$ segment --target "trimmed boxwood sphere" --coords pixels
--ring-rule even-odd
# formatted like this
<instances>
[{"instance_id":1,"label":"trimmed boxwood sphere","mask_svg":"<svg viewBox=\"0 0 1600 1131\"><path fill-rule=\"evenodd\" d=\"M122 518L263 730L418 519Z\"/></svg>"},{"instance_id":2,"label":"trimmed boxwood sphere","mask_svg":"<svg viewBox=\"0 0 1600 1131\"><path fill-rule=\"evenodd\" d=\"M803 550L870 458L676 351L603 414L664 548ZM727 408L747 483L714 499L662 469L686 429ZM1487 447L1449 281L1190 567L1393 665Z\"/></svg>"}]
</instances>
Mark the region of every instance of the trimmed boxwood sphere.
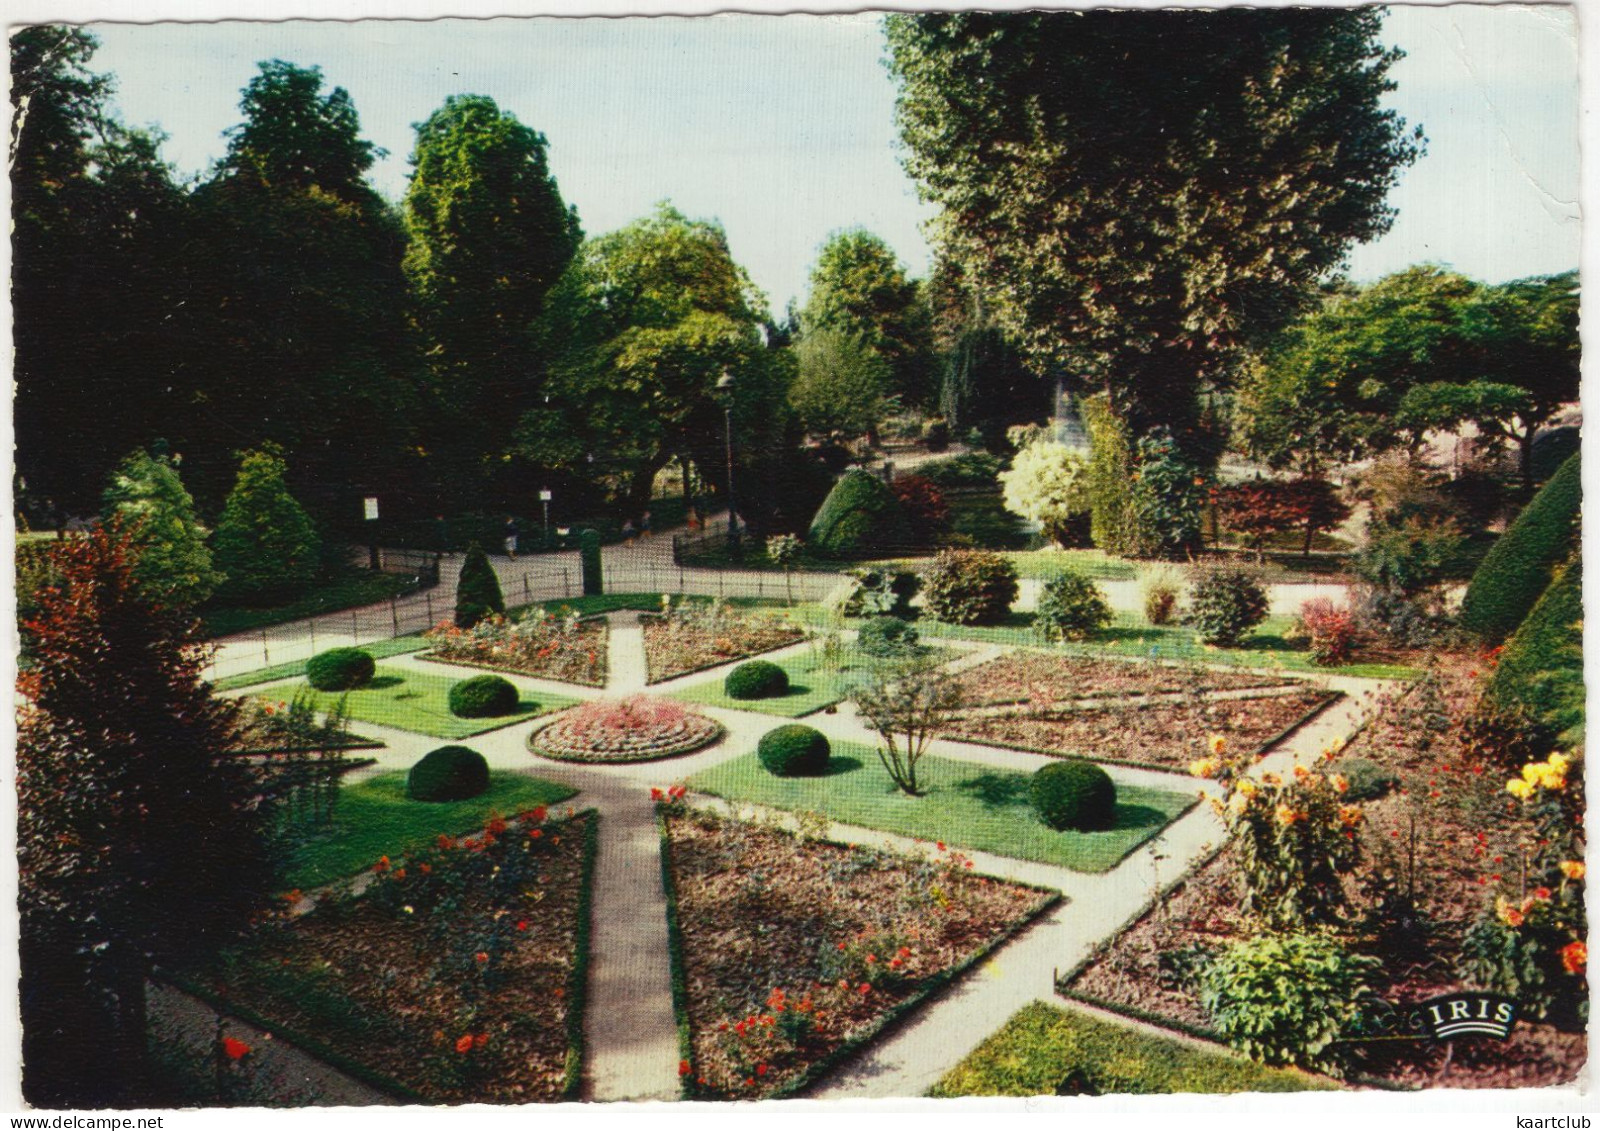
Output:
<instances>
[{"instance_id":1,"label":"trimmed boxwood sphere","mask_svg":"<svg viewBox=\"0 0 1600 1131\"><path fill-rule=\"evenodd\" d=\"M375 672L376 663L370 655L356 648L336 648L315 655L306 663L306 676L312 687L322 691L343 691L363 686L371 680Z\"/></svg>"},{"instance_id":2,"label":"trimmed boxwood sphere","mask_svg":"<svg viewBox=\"0 0 1600 1131\"><path fill-rule=\"evenodd\" d=\"M789 685L786 671L770 661L754 660L736 666L725 678L724 689L728 697L740 700L749 700L775 697L787 693Z\"/></svg>"},{"instance_id":3,"label":"trimmed boxwood sphere","mask_svg":"<svg viewBox=\"0 0 1600 1131\"><path fill-rule=\"evenodd\" d=\"M803 724L788 724L767 732L760 741L757 753L762 765L771 773L779 777L818 776L827 771L831 750L829 740L819 730Z\"/></svg>"},{"instance_id":4,"label":"trimmed boxwood sphere","mask_svg":"<svg viewBox=\"0 0 1600 1131\"><path fill-rule=\"evenodd\" d=\"M497 675L486 674L462 681L452 686L448 696L449 709L453 715L463 718L480 718L506 715L516 712L520 703L520 692L511 682Z\"/></svg>"},{"instance_id":5,"label":"trimmed boxwood sphere","mask_svg":"<svg viewBox=\"0 0 1600 1131\"><path fill-rule=\"evenodd\" d=\"M1033 808L1042 820L1053 829L1086 831L1110 829L1115 823L1116 790L1114 783L1104 770L1095 764L1079 760L1066 760L1043 767L1033 777L1030 784L1030 798Z\"/></svg>"},{"instance_id":6,"label":"trimmed boxwood sphere","mask_svg":"<svg viewBox=\"0 0 1600 1131\"><path fill-rule=\"evenodd\" d=\"M478 796L489 788L489 774L487 764L482 755L468 747L450 745L433 750L413 766L408 774L407 795L414 800L432 802L458 801Z\"/></svg>"}]
</instances>

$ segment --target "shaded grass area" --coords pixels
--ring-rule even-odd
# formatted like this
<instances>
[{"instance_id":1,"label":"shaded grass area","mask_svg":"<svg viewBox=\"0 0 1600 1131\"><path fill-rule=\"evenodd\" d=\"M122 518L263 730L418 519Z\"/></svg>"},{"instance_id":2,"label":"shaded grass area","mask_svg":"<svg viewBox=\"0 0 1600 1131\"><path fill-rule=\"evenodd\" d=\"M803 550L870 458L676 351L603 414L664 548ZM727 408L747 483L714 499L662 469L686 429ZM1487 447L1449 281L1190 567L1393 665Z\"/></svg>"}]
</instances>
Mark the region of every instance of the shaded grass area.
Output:
<instances>
[{"instance_id":1,"label":"shaded grass area","mask_svg":"<svg viewBox=\"0 0 1600 1131\"><path fill-rule=\"evenodd\" d=\"M200 611L204 632L210 637L219 637L380 602L409 591L415 580L409 576L356 570L320 584L292 602L263 608L246 608L209 604Z\"/></svg>"},{"instance_id":2,"label":"shaded grass area","mask_svg":"<svg viewBox=\"0 0 1600 1131\"><path fill-rule=\"evenodd\" d=\"M449 712L448 691L459 679L396 668L379 666L370 684L349 692L312 692L315 710L329 712L347 695L348 716L354 719L441 738L456 739L470 737L573 706L578 699L546 692L524 693L515 713L489 718L458 718ZM309 684L300 684L290 691L311 691Z\"/></svg>"},{"instance_id":3,"label":"shaded grass area","mask_svg":"<svg viewBox=\"0 0 1600 1131\"><path fill-rule=\"evenodd\" d=\"M1061 1094L1137 1094L1275 1092L1338 1090L1335 1082L1288 1069L1267 1067L1218 1050L1212 1051L1041 1002L1033 1002L1019 1011L930 1089L929 1096L944 1098L966 1096L1031 1096Z\"/></svg>"},{"instance_id":4,"label":"shaded grass area","mask_svg":"<svg viewBox=\"0 0 1600 1131\"><path fill-rule=\"evenodd\" d=\"M768 660L784 670L789 678L789 690L785 695L760 699L736 699L726 695L722 677L674 692L669 697L680 701L728 709L743 710L789 718L810 714L849 698L856 686L870 675L876 661L849 647L838 665L827 665L821 656L810 652L786 658ZM931 649L932 658L943 663L955 656L955 649Z\"/></svg>"},{"instance_id":5,"label":"shaded grass area","mask_svg":"<svg viewBox=\"0 0 1600 1131\"><path fill-rule=\"evenodd\" d=\"M832 820L964 848L1088 872L1106 872L1196 802L1195 795L1119 786L1116 827L1100 832L1055 831L1041 822L1030 807L1028 774L929 755L917 764L918 785L926 792L911 798L894 786L871 746L836 742L828 774L812 778L779 778L767 772L753 752L689 777L688 787L733 801L759 804L788 810L821 812Z\"/></svg>"},{"instance_id":6,"label":"shaded grass area","mask_svg":"<svg viewBox=\"0 0 1600 1131\"><path fill-rule=\"evenodd\" d=\"M406 797L407 771L392 771L341 787L332 827L320 836L301 842L293 851L285 882L295 888L311 888L362 871L385 855L393 857L430 845L438 835L462 836L484 827L492 813L507 816L538 805L551 805L570 799L578 791L568 786L527 775L498 771L491 772L489 789L478 797L456 802L419 802Z\"/></svg>"},{"instance_id":7,"label":"shaded grass area","mask_svg":"<svg viewBox=\"0 0 1600 1131\"><path fill-rule=\"evenodd\" d=\"M215 690L226 691L294 678L304 674L306 661L301 659L217 679L212 685ZM417 632L396 638L360 645L360 650L377 659L416 652L431 647Z\"/></svg>"}]
</instances>

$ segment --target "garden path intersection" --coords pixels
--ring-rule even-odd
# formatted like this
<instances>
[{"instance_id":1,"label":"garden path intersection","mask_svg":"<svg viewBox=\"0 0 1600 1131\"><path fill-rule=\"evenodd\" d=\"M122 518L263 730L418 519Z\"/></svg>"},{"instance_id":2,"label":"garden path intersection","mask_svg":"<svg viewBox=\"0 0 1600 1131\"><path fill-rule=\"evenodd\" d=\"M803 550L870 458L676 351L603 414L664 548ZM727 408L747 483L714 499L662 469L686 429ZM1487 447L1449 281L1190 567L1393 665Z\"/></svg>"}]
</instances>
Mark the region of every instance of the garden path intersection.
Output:
<instances>
[{"instance_id":1,"label":"garden path intersection","mask_svg":"<svg viewBox=\"0 0 1600 1131\"><path fill-rule=\"evenodd\" d=\"M494 770L531 774L578 789L571 805L600 813L600 844L595 873L583 1098L597 1101L673 1099L678 1095L679 1042L672 1000L666 897L662 887L660 846L650 792L745 755L779 720L768 714L710 706L702 709L726 727L721 740L693 754L655 762L586 767L532 755L526 743L532 724L515 724L469 740ZM1221 848L1226 830L1210 805L1195 805L1111 869L1098 875L966 849L979 873L1059 890L1065 899L808 1091L810 1097L832 1099L919 1096L1019 1009L1035 1000L1054 1000L1054 979L1143 913L1189 870ZM1331 744L1353 736L1388 685L1384 680L1319 675L1317 683L1345 695L1272 746L1257 769L1288 773L1297 761L1312 763ZM643 692L646 678L643 641L637 612L609 613L609 685L603 690L509 674L524 692L593 699ZM931 756L1030 773L1053 760L1046 755L940 738L928 747ZM407 769L438 740L362 721L360 730L386 743L370 773ZM848 703L803 718L834 742L875 743L877 736ZM1215 794L1215 784L1168 772L1107 764L1117 785ZM930 845L904 836L833 822L829 839L901 852L928 853ZM794 815L691 792L688 803L796 828ZM721 681L731 664L650 685L650 694L661 694ZM959 643L945 670L956 672L996 658L1001 647ZM386 666L437 673L442 666L411 654L386 658ZM768 653L764 658L782 660L805 655L810 645L802 643Z\"/></svg>"}]
</instances>

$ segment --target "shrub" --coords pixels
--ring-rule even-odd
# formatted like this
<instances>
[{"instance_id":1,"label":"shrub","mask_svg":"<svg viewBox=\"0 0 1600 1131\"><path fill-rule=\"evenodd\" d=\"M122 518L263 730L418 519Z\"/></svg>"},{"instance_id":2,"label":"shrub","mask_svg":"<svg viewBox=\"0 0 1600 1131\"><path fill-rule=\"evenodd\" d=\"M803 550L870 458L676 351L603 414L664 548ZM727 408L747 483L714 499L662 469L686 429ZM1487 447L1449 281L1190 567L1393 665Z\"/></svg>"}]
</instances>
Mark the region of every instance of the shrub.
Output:
<instances>
[{"instance_id":1,"label":"shrub","mask_svg":"<svg viewBox=\"0 0 1600 1131\"><path fill-rule=\"evenodd\" d=\"M519 690L509 680L496 675L486 674L467 679L452 686L448 696L449 709L453 715L463 718L480 718L501 716L516 713L521 701Z\"/></svg>"},{"instance_id":2,"label":"shrub","mask_svg":"<svg viewBox=\"0 0 1600 1131\"><path fill-rule=\"evenodd\" d=\"M1504 710L1520 712L1567 743L1572 746L1583 740L1585 709L1582 638L1583 605L1581 557L1576 557L1552 582L1502 650L1484 697Z\"/></svg>"},{"instance_id":3,"label":"shrub","mask_svg":"<svg viewBox=\"0 0 1600 1131\"><path fill-rule=\"evenodd\" d=\"M1151 557L1159 547L1159 537L1143 519L1135 498L1133 474L1133 445L1126 425L1113 410L1106 395L1099 394L1082 399L1080 404L1083 422L1088 433L1091 447L1088 471L1088 487L1091 509L1091 537L1096 546L1116 555L1128 557Z\"/></svg>"},{"instance_id":4,"label":"shrub","mask_svg":"<svg viewBox=\"0 0 1600 1131\"><path fill-rule=\"evenodd\" d=\"M876 658L891 658L908 655L919 647L919 633L914 626L894 616L881 615L873 618L862 625L858 633L857 649L866 655Z\"/></svg>"},{"instance_id":5,"label":"shrub","mask_svg":"<svg viewBox=\"0 0 1600 1131\"><path fill-rule=\"evenodd\" d=\"M1112 613L1102 590L1092 579L1075 570L1067 569L1045 583L1040 593L1034 626L1037 633L1048 641L1087 639L1111 623Z\"/></svg>"},{"instance_id":6,"label":"shrub","mask_svg":"<svg viewBox=\"0 0 1600 1131\"><path fill-rule=\"evenodd\" d=\"M190 607L205 603L222 579L216 571L190 496L180 480L176 469L167 458L138 449L120 463L103 497L105 519L120 514L139 552L133 569L138 582L159 601Z\"/></svg>"},{"instance_id":7,"label":"shrub","mask_svg":"<svg viewBox=\"0 0 1600 1131\"><path fill-rule=\"evenodd\" d=\"M1577 537L1582 493L1580 456L1575 452L1527 505L1483 559L1472 578L1461 605L1459 624L1489 645L1500 644L1517 629L1544 592L1556 567L1567 557Z\"/></svg>"},{"instance_id":8,"label":"shrub","mask_svg":"<svg viewBox=\"0 0 1600 1131\"><path fill-rule=\"evenodd\" d=\"M918 466L918 474L938 486L947 490L954 488L993 488L1002 469L1001 462L994 456L979 452L972 452L937 460L928 461Z\"/></svg>"},{"instance_id":9,"label":"shrub","mask_svg":"<svg viewBox=\"0 0 1600 1131\"><path fill-rule=\"evenodd\" d=\"M910 537L919 544L931 544L947 530L950 517L950 509L942 489L921 475L911 474L897 477L891 485L891 490L901 507Z\"/></svg>"},{"instance_id":10,"label":"shrub","mask_svg":"<svg viewBox=\"0 0 1600 1131\"><path fill-rule=\"evenodd\" d=\"M783 777L818 776L826 772L829 762L831 747L828 738L815 728L802 724L786 724L764 734L758 745L757 755L762 765L773 775Z\"/></svg>"},{"instance_id":11,"label":"shrub","mask_svg":"<svg viewBox=\"0 0 1600 1131\"><path fill-rule=\"evenodd\" d=\"M1362 629L1380 634L1396 645L1409 648L1422 648L1436 642L1451 629L1450 621L1427 611L1420 599L1410 598L1372 587L1362 593L1355 610L1357 623Z\"/></svg>"},{"instance_id":12,"label":"shrub","mask_svg":"<svg viewBox=\"0 0 1600 1131\"><path fill-rule=\"evenodd\" d=\"M737 666L729 672L724 681L724 691L728 697L739 700L750 700L770 698L786 694L789 688L788 676L783 668L771 662L762 660L751 660Z\"/></svg>"},{"instance_id":13,"label":"shrub","mask_svg":"<svg viewBox=\"0 0 1600 1131\"><path fill-rule=\"evenodd\" d=\"M1105 830L1115 826L1116 788L1109 775L1099 766L1082 760L1064 760L1043 767L1033 775L1030 784L1030 799L1034 810L1045 824L1056 830Z\"/></svg>"},{"instance_id":14,"label":"shrub","mask_svg":"<svg viewBox=\"0 0 1600 1131\"><path fill-rule=\"evenodd\" d=\"M497 577L480 543L474 541L469 547L463 561L457 584L455 612L455 623L458 628L469 629L488 616L505 613L505 605Z\"/></svg>"},{"instance_id":15,"label":"shrub","mask_svg":"<svg viewBox=\"0 0 1600 1131\"><path fill-rule=\"evenodd\" d=\"M1369 521L1363 544L1354 556L1352 567L1357 576L1376 588L1406 597L1415 596L1444 580L1459 558L1465 540L1457 522L1452 516L1411 515L1400 519Z\"/></svg>"},{"instance_id":16,"label":"shrub","mask_svg":"<svg viewBox=\"0 0 1600 1131\"><path fill-rule=\"evenodd\" d=\"M1253 572L1235 566L1218 566L1203 572L1192 587L1187 622L1196 628L1205 643L1232 647L1267 617L1268 601L1264 587Z\"/></svg>"},{"instance_id":17,"label":"shrub","mask_svg":"<svg viewBox=\"0 0 1600 1131\"><path fill-rule=\"evenodd\" d=\"M832 596L829 601L844 616L865 616L888 615L903 617L911 613L911 602L921 588L921 580L916 573L909 571L869 569L854 569L847 571L848 587Z\"/></svg>"},{"instance_id":18,"label":"shrub","mask_svg":"<svg viewBox=\"0 0 1600 1131\"><path fill-rule=\"evenodd\" d=\"M1186 580L1182 571L1177 567L1167 564L1157 564L1140 570L1138 576L1138 586L1144 615L1149 624L1159 627L1172 623L1177 619L1179 602Z\"/></svg>"},{"instance_id":19,"label":"shrub","mask_svg":"<svg viewBox=\"0 0 1600 1131\"><path fill-rule=\"evenodd\" d=\"M922 430L922 441L926 449L931 452L941 452L948 449L951 439L949 424L944 418L933 418L926 423Z\"/></svg>"},{"instance_id":20,"label":"shrub","mask_svg":"<svg viewBox=\"0 0 1600 1131\"><path fill-rule=\"evenodd\" d=\"M1154 538L1154 553L1168 556L1196 550L1200 545L1203 511L1209 495L1208 472L1185 457L1168 428L1161 426L1138 438L1132 495L1133 503L1147 538Z\"/></svg>"},{"instance_id":21,"label":"shrub","mask_svg":"<svg viewBox=\"0 0 1600 1131\"><path fill-rule=\"evenodd\" d=\"M1319 478L1305 477L1290 481L1261 479L1228 485L1213 493L1218 515L1224 529L1244 535L1260 561L1267 536L1298 530L1305 534L1304 549L1308 553L1315 533L1335 527L1349 517L1350 510L1331 483Z\"/></svg>"},{"instance_id":22,"label":"shrub","mask_svg":"<svg viewBox=\"0 0 1600 1131\"><path fill-rule=\"evenodd\" d=\"M1005 619L1018 594L1018 576L1015 566L1005 557L986 551L942 551L923 577L924 598L928 609L938 620L961 625L993 624Z\"/></svg>"},{"instance_id":23,"label":"shrub","mask_svg":"<svg viewBox=\"0 0 1600 1131\"><path fill-rule=\"evenodd\" d=\"M1040 440L1024 446L1013 459L1011 468L1000 475L1004 504L1009 511L1040 526L1043 537L1055 546L1065 547L1081 539L1083 520L1089 516L1091 505L1088 464L1083 456L1061 443L1051 440Z\"/></svg>"},{"instance_id":24,"label":"shrub","mask_svg":"<svg viewBox=\"0 0 1600 1131\"><path fill-rule=\"evenodd\" d=\"M1333 939L1320 934L1299 933L1282 935L1264 934L1231 944L1215 956L1201 971L1199 1001L1216 1027L1235 1049L1268 1064L1291 1064L1339 1075L1342 1069L1338 1040L1354 1030L1373 998L1367 975L1378 965L1377 959L1349 954Z\"/></svg>"},{"instance_id":25,"label":"shrub","mask_svg":"<svg viewBox=\"0 0 1600 1131\"><path fill-rule=\"evenodd\" d=\"M593 596L602 595L604 590L600 535L592 529L584 529L579 536L582 589L585 596Z\"/></svg>"},{"instance_id":26,"label":"shrub","mask_svg":"<svg viewBox=\"0 0 1600 1131\"><path fill-rule=\"evenodd\" d=\"M1355 618L1349 609L1336 607L1329 599L1319 598L1303 602L1299 615L1300 631L1308 638L1311 658L1318 664L1331 666L1349 662L1355 651L1358 633Z\"/></svg>"},{"instance_id":27,"label":"shrub","mask_svg":"<svg viewBox=\"0 0 1600 1131\"><path fill-rule=\"evenodd\" d=\"M305 667L307 679L313 688L322 691L345 691L365 685L373 678L376 665L372 656L357 648L343 647L322 652L310 658Z\"/></svg>"},{"instance_id":28,"label":"shrub","mask_svg":"<svg viewBox=\"0 0 1600 1131\"><path fill-rule=\"evenodd\" d=\"M429 802L459 801L478 796L489 788L489 773L487 763L481 754L467 747L450 744L431 751L411 768L407 781L407 795L414 800Z\"/></svg>"},{"instance_id":29,"label":"shrub","mask_svg":"<svg viewBox=\"0 0 1600 1131\"><path fill-rule=\"evenodd\" d=\"M1344 758L1332 765L1331 772L1342 777L1347 785L1345 796L1349 802L1356 803L1379 799L1400 785L1401 779L1397 772L1369 759L1361 758Z\"/></svg>"},{"instance_id":30,"label":"shrub","mask_svg":"<svg viewBox=\"0 0 1600 1131\"><path fill-rule=\"evenodd\" d=\"M860 718L875 730L882 741L875 751L883 768L898 789L912 796L921 795L915 772L933 737L947 728L961 701L961 689L948 675L938 670L938 662L919 653L892 665L876 665L865 685L857 688L854 695Z\"/></svg>"},{"instance_id":31,"label":"shrub","mask_svg":"<svg viewBox=\"0 0 1600 1131\"><path fill-rule=\"evenodd\" d=\"M908 529L900 504L889 487L873 474L859 469L845 474L834 486L813 519L808 536L808 543L816 553L836 557L854 556L871 549L905 544L908 538Z\"/></svg>"},{"instance_id":32,"label":"shrub","mask_svg":"<svg viewBox=\"0 0 1600 1131\"><path fill-rule=\"evenodd\" d=\"M244 452L236 483L228 498L212 539L213 564L224 576L221 593L227 600L239 602L272 600L301 593L316 580L320 549L319 540L312 519L289 492L284 480L286 465L278 450Z\"/></svg>"}]
</instances>

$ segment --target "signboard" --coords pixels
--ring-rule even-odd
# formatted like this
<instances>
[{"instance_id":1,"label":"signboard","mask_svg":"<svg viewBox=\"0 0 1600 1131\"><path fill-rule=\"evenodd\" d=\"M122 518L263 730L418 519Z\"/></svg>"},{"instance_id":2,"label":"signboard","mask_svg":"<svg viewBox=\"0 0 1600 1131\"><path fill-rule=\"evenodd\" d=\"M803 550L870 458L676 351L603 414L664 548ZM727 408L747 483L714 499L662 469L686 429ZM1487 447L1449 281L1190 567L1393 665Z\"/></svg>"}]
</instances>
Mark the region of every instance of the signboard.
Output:
<instances>
[{"instance_id":1,"label":"signboard","mask_svg":"<svg viewBox=\"0 0 1600 1131\"><path fill-rule=\"evenodd\" d=\"M539 493L539 499L543 502L549 502L552 498L552 492L548 489L542 489Z\"/></svg>"},{"instance_id":2,"label":"signboard","mask_svg":"<svg viewBox=\"0 0 1600 1131\"><path fill-rule=\"evenodd\" d=\"M1431 998L1414 1006L1414 1016L1434 1040L1448 1040L1464 1036L1486 1036L1501 1040L1507 1040L1516 1017L1516 1001L1501 995L1482 992L1460 992Z\"/></svg>"},{"instance_id":3,"label":"signboard","mask_svg":"<svg viewBox=\"0 0 1600 1131\"><path fill-rule=\"evenodd\" d=\"M364 500L364 516L366 520L373 521L379 519L379 506L377 497L366 497Z\"/></svg>"}]
</instances>

